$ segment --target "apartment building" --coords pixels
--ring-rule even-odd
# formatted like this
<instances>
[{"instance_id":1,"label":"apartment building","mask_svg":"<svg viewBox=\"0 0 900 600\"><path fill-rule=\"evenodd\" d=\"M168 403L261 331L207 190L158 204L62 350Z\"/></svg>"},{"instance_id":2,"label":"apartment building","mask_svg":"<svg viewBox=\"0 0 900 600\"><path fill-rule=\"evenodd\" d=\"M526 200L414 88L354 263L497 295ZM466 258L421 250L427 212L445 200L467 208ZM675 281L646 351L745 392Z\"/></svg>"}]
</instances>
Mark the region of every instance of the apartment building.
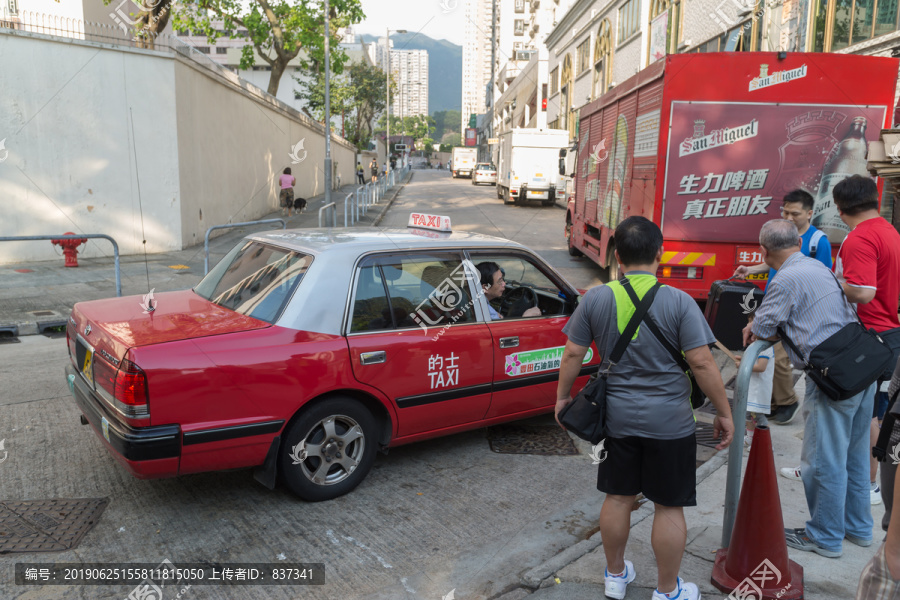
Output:
<instances>
[{"instance_id":1,"label":"apartment building","mask_svg":"<svg viewBox=\"0 0 900 600\"><path fill-rule=\"evenodd\" d=\"M428 115L428 92L429 58L426 50L397 50L393 48L393 41L390 41L390 69L396 88L395 92L392 96L390 109L393 116L401 117L424 115ZM383 69L385 57L386 39L383 37L378 40L374 53L376 57L376 64Z\"/></svg>"},{"instance_id":2,"label":"apartment building","mask_svg":"<svg viewBox=\"0 0 900 600\"><path fill-rule=\"evenodd\" d=\"M461 131L468 127L470 115L486 113L488 99L487 90L491 80L492 0L463 0L463 9L465 13L465 22L462 63Z\"/></svg>"}]
</instances>

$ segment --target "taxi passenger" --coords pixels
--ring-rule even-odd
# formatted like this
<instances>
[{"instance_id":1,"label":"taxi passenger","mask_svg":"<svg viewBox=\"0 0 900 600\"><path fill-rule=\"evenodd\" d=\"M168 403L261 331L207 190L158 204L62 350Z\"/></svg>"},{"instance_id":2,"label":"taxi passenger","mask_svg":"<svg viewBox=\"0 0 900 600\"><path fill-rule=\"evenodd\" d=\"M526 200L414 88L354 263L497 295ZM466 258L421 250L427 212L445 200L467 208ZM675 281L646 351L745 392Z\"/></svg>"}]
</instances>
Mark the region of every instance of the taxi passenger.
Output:
<instances>
[{"instance_id":1,"label":"taxi passenger","mask_svg":"<svg viewBox=\"0 0 900 600\"><path fill-rule=\"evenodd\" d=\"M486 261L476 265L480 275L480 280L483 292L488 302L502 296L506 287L503 271L496 262ZM522 317L532 317L541 316L540 308L536 307L531 307L523 312ZM504 318L492 305L488 304L489 312L492 320L495 320Z\"/></svg>"}]
</instances>

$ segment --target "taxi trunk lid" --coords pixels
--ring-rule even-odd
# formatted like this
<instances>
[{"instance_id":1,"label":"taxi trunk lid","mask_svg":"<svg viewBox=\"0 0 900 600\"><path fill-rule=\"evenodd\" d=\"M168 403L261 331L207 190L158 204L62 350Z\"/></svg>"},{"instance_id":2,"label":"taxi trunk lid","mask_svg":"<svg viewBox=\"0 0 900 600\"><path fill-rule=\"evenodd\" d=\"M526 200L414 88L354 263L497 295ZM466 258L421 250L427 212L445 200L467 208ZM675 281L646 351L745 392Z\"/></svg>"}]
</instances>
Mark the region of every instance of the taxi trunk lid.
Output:
<instances>
[{"instance_id":1,"label":"taxi trunk lid","mask_svg":"<svg viewBox=\"0 0 900 600\"><path fill-rule=\"evenodd\" d=\"M128 349L173 341L263 328L268 327L269 323L227 309L205 299L190 290L153 294L152 304L155 310L147 312L148 296L131 296L77 303L73 308L70 324L77 334L102 355L118 359L123 358Z\"/></svg>"}]
</instances>

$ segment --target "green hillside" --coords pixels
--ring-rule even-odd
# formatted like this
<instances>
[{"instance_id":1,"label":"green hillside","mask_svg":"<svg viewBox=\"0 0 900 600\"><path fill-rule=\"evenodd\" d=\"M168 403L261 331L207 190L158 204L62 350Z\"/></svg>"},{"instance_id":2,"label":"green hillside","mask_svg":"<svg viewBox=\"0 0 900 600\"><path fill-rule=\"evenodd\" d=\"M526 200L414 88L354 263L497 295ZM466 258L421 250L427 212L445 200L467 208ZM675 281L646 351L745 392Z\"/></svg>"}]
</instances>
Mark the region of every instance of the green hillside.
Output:
<instances>
[{"instance_id":1,"label":"green hillside","mask_svg":"<svg viewBox=\"0 0 900 600\"><path fill-rule=\"evenodd\" d=\"M462 47L444 40L436 40L422 34L407 33L405 34L391 34L394 50L427 50L429 57L429 115L446 110L461 110L462 60ZM377 35L363 34L362 38L367 44L378 40Z\"/></svg>"}]
</instances>

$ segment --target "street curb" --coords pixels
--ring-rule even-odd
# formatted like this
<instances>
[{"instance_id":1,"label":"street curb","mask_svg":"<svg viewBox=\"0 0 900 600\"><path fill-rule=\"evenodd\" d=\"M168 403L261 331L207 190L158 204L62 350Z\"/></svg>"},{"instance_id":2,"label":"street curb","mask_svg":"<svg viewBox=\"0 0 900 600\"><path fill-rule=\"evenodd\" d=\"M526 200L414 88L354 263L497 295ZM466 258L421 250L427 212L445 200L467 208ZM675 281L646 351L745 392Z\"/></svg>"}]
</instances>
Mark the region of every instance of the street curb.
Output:
<instances>
[{"instance_id":1,"label":"street curb","mask_svg":"<svg viewBox=\"0 0 900 600\"><path fill-rule=\"evenodd\" d=\"M404 179L394 190L391 197L374 220L371 226L374 227L378 226L381 221L384 217L396 198L409 182L412 178L413 172L411 169Z\"/></svg>"},{"instance_id":2,"label":"street curb","mask_svg":"<svg viewBox=\"0 0 900 600\"><path fill-rule=\"evenodd\" d=\"M581 541L566 549L525 573L521 578L521 583L533 590L540 588L547 579L592 551L602 545L602 538L599 531L589 538ZM698 485L728 461L728 449L720 451L697 469L696 476ZM631 514L630 529L634 527L653 513L652 503L647 502Z\"/></svg>"}]
</instances>

